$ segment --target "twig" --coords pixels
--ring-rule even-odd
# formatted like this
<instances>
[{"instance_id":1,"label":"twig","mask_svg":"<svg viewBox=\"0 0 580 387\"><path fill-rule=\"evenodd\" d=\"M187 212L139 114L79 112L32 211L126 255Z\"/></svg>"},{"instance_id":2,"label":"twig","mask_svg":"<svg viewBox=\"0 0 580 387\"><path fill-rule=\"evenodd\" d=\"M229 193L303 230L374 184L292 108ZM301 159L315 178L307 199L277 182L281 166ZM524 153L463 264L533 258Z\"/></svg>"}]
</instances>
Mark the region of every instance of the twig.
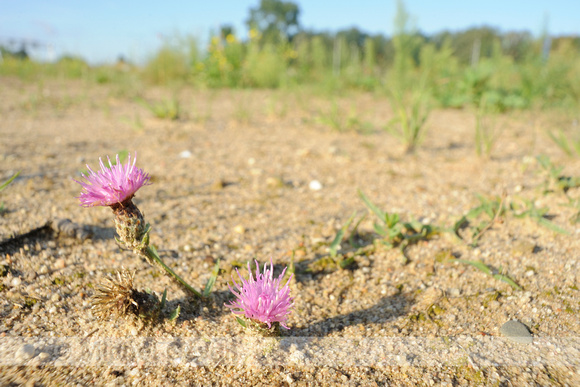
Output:
<instances>
[{"instance_id":1,"label":"twig","mask_svg":"<svg viewBox=\"0 0 580 387\"><path fill-rule=\"evenodd\" d=\"M81 340L80 344L82 344L90 337L96 333L99 329L98 327L97 329L95 329L89 333Z\"/></svg>"}]
</instances>

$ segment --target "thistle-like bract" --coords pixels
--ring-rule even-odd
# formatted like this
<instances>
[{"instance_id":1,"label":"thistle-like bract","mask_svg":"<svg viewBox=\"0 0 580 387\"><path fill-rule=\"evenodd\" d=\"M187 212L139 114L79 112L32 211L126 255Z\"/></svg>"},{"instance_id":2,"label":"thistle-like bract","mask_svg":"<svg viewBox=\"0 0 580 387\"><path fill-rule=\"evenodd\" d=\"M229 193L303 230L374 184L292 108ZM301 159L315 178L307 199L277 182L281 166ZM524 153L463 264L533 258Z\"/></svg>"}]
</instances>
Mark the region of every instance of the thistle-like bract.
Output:
<instances>
[{"instance_id":1,"label":"thistle-like bract","mask_svg":"<svg viewBox=\"0 0 580 387\"><path fill-rule=\"evenodd\" d=\"M133 283L134 273L123 270L117 273L117 278L106 278L105 282L96 286L96 293L93 297L93 308L96 314L102 317L106 317L110 315L121 316L132 314L139 316L152 316L156 310L158 302L155 296L135 289Z\"/></svg>"},{"instance_id":2,"label":"thistle-like bract","mask_svg":"<svg viewBox=\"0 0 580 387\"><path fill-rule=\"evenodd\" d=\"M229 304L224 305L231 309L234 314L243 316L256 322L267 324L268 328L272 328L272 323L278 323L284 328L289 329L286 324L287 317L293 304L293 298L289 296L290 290L288 285L293 275L290 276L285 286L279 287L285 273L286 267L277 279L273 279L273 267L272 260L269 268L265 263L263 273L260 273L258 262L256 260L256 277L254 278L251 271L249 261L248 263L249 279L247 280L242 277L237 269L235 269L241 281L240 285L232 278L232 282L236 289L234 289L228 284L229 289L237 298Z\"/></svg>"}]
</instances>

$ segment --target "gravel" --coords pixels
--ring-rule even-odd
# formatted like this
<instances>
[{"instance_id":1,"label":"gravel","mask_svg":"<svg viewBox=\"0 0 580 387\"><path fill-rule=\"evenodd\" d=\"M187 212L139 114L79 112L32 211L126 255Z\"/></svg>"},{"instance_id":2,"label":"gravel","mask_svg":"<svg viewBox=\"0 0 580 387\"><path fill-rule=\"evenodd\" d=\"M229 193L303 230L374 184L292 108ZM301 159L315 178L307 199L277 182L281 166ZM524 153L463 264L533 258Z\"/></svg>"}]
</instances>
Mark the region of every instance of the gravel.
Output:
<instances>
[{"instance_id":1,"label":"gravel","mask_svg":"<svg viewBox=\"0 0 580 387\"><path fill-rule=\"evenodd\" d=\"M568 204L579 197L578 189L544 192L546 178L533 157L543 152L569 176L580 176L580 159L567 159L543 132L555 121L551 113L519 112L500 117L503 131L490 159L479 159L474 152L472 112L436 109L430 116L425 142L415 155L405 155L403 145L381 130L367 135L334 131L319 124L315 116L331 106L326 99L299 91L182 90L178 96L184 109L182 120L159 121L126 93L134 92L151 101L169 95L165 89L123 90L121 85L97 85L70 81L29 84L5 78L0 89L2 122L0 177L2 182L18 170L22 174L0 195L6 209L0 217L0 384L35 384L222 385L339 384L386 385L551 384L579 385L579 275L580 227L568 221L578 211ZM152 175L153 185L140 189L134 200L152 227L151 239L163 260L196 289L205 286L215 261L220 260L220 274L209 301L192 300L164 275L115 243L112 211L107 208L81 208L77 201L79 171L123 149L138 151L137 165ZM356 192L360 188L380 209L399 213L402 218L449 228L479 202L477 194L490 198L507 192L506 203L523 198L549 208L549 219L571 235L558 234L528 218L516 218L510 210L482 235L476 250L446 231L406 248L407 263L399 250L381 244L372 224L378 220L372 213L362 220L353 239L363 249L357 253L349 240L355 223L368 211ZM290 287L296 303L288 322L290 327L276 344L252 346L224 303L230 299L227 283L235 268L256 257L262 263L273 259L276 275L293 260L297 271ZM152 292L159 300L167 288L167 303L152 322L132 316L101 319L92 312L91 301L95 287L122 267L135 273L135 288ZM379 96L355 93L336 102L379 129L392 117L386 100ZM339 254L354 258L355 264L343 270L323 261L337 232L355 211L357 215L340 246ZM68 219L91 235L87 239L39 228L56 219ZM501 322L516 320L526 325L534 341L523 346L500 327ZM459 260L484 261L492 276ZM504 274L524 289L518 290L501 280ZM271 104L291 113L271 116ZM246 109L248 120L238 121L239 109ZM179 305L181 312L175 320L168 319ZM137 116L143 127L129 124ZM470 238L469 230L459 230L460 235ZM46 89L51 98L37 98ZM194 112L207 112L205 120Z\"/></svg>"}]
</instances>

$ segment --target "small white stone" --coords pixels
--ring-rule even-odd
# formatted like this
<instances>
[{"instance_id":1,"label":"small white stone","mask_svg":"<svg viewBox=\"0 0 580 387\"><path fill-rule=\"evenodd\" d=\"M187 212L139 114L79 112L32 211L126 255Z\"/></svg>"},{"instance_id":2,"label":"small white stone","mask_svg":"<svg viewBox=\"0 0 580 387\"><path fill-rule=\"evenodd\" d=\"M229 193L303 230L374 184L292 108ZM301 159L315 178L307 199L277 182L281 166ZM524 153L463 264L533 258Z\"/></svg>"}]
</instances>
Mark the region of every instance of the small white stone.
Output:
<instances>
[{"instance_id":1,"label":"small white stone","mask_svg":"<svg viewBox=\"0 0 580 387\"><path fill-rule=\"evenodd\" d=\"M188 150L185 150L183 151L179 154L180 159L181 158L191 158L192 154L192 152Z\"/></svg>"},{"instance_id":2,"label":"small white stone","mask_svg":"<svg viewBox=\"0 0 580 387\"><path fill-rule=\"evenodd\" d=\"M57 293L53 293L53 294L50 299L52 300L50 301L57 302L61 300L61 296Z\"/></svg>"},{"instance_id":3,"label":"small white stone","mask_svg":"<svg viewBox=\"0 0 580 387\"><path fill-rule=\"evenodd\" d=\"M21 280L19 277L14 277L11 282L11 286L16 287L20 285L22 281Z\"/></svg>"},{"instance_id":4,"label":"small white stone","mask_svg":"<svg viewBox=\"0 0 580 387\"><path fill-rule=\"evenodd\" d=\"M40 362L43 362L48 360L49 358L50 360L50 354L46 352L41 352L37 357Z\"/></svg>"},{"instance_id":5,"label":"small white stone","mask_svg":"<svg viewBox=\"0 0 580 387\"><path fill-rule=\"evenodd\" d=\"M314 191L317 191L322 189L322 184L317 180L312 180L309 184L309 188Z\"/></svg>"},{"instance_id":6,"label":"small white stone","mask_svg":"<svg viewBox=\"0 0 580 387\"><path fill-rule=\"evenodd\" d=\"M45 265L41 265L38 271L38 274L47 274L49 271L48 267Z\"/></svg>"}]
</instances>

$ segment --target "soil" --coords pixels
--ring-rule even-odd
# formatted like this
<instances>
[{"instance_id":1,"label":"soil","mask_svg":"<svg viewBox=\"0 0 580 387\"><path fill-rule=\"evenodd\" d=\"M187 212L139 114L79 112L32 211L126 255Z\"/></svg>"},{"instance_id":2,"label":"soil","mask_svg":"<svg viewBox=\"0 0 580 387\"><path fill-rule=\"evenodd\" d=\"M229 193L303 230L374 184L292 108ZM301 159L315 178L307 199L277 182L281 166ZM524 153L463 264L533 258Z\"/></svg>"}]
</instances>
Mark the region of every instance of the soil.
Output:
<instances>
[{"instance_id":1,"label":"soil","mask_svg":"<svg viewBox=\"0 0 580 387\"><path fill-rule=\"evenodd\" d=\"M107 85L68 81L28 83L6 78L1 80L0 182L20 171L18 178L0 193L3 209L0 218L0 384L97 385L487 385L579 385L580 223L573 223L579 209L569 205L580 197L579 188L561 189L535 159L545 154L555 166L563 167L558 176L580 176L580 158L567 157L544 131L572 127L572 118L564 112L511 112L491 121L498 139L488 158L475 154L473 112L468 110L434 110L429 117L424 141L414 154L407 154L401 141L383 129L393 116L386 97L368 93L348 93L340 97L305 90L279 91L160 89L131 84ZM122 151L137 152L137 166L149 173L153 184L140 189L134 201L152 227L151 241L164 261L195 288L203 289L218 259L221 271L210 297L201 301L183 292L171 279L116 242L112 210L106 207L82 208L78 203L80 171ZM262 338L245 333L224 303L232 298L227 286L236 267L246 276L246 263L255 259L262 265L272 259L277 274L290 264L296 273L290 284L295 305L280 338ZM123 268L134 273L135 291L156 306L167 288L167 300L162 309L146 316L97 314L92 306L96 288ZM402 221L435 226L440 231L402 249L388 246L372 225L380 222L359 197L359 189L381 210L399 214ZM501 201L506 211L480 215L455 233L448 230L484 199ZM170 98L176 93L182 112L177 120L155 118L144 104ZM499 328L510 319L524 323L533 336L533 344L523 344L502 336ZM356 220L347 228L336 258L352 258L353 263L341 269L329 255L329 246L353 212ZM518 216L531 206L548 209L544 217ZM469 244L479 225L483 229L475 247ZM541 223L545 220L567 232L559 233ZM483 262L490 271L470 265L465 261Z\"/></svg>"}]
</instances>

